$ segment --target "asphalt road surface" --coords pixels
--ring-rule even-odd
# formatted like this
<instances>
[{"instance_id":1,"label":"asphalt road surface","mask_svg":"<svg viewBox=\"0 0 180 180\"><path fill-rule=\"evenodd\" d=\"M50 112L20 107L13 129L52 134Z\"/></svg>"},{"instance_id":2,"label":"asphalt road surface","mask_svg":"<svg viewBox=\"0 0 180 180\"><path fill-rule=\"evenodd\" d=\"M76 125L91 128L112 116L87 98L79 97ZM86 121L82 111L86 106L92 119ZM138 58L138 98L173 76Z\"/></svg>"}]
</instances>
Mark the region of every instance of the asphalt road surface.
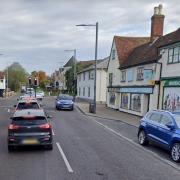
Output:
<instances>
[{"instance_id":1,"label":"asphalt road surface","mask_svg":"<svg viewBox=\"0 0 180 180\"><path fill-rule=\"evenodd\" d=\"M173 163L169 158L168 153L163 151L158 148L153 146L145 148L138 145L136 135L137 131L136 127L130 126L119 121L113 121L84 116L76 107L73 111L57 111L54 107L54 97L48 97L43 100L44 107L49 114L53 116L51 120L54 134L54 147L53 151L49 151L38 148L20 149L11 153L8 153L7 146L7 126L10 121L9 119L13 112L13 106L16 101L16 97L8 99L0 99L0 179L5 180L180 180L180 164Z\"/></svg>"}]
</instances>

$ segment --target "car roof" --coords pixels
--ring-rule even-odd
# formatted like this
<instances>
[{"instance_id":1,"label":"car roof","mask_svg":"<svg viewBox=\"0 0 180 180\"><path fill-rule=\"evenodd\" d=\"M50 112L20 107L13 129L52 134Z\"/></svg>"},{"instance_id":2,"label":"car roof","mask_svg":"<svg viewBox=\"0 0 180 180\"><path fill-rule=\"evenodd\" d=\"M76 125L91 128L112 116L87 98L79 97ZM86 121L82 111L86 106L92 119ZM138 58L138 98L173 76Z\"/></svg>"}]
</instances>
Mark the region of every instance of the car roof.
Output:
<instances>
[{"instance_id":1,"label":"car roof","mask_svg":"<svg viewBox=\"0 0 180 180\"><path fill-rule=\"evenodd\" d=\"M27 109L23 110L19 110L15 111L14 115L12 116L15 117L24 117L25 115L25 117L40 116L44 116L45 118L45 114L43 109Z\"/></svg>"}]
</instances>

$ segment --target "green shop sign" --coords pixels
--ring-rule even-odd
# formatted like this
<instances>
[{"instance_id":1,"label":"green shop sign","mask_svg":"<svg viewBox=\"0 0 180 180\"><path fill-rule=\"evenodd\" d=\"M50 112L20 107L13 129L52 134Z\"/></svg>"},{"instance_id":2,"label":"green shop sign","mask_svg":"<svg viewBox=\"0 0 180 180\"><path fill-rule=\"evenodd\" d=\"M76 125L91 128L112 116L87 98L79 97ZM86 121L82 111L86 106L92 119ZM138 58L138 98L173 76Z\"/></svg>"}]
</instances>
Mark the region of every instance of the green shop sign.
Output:
<instances>
[{"instance_id":1,"label":"green shop sign","mask_svg":"<svg viewBox=\"0 0 180 180\"><path fill-rule=\"evenodd\" d=\"M174 79L172 80L168 80L164 81L164 86L169 86L180 87L180 79Z\"/></svg>"}]
</instances>

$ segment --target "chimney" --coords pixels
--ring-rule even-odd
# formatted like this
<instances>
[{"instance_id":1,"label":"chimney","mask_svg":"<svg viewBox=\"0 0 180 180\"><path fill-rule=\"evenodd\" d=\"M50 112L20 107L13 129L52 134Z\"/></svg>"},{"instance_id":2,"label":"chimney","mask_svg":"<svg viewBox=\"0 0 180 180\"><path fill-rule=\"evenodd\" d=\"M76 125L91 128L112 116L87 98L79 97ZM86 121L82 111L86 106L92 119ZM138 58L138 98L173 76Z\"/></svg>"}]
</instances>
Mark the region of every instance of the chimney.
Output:
<instances>
[{"instance_id":1,"label":"chimney","mask_svg":"<svg viewBox=\"0 0 180 180\"><path fill-rule=\"evenodd\" d=\"M154 13L152 17L151 18L151 42L152 42L159 37L163 35L163 31L164 21L165 16L163 15L162 14L162 7L161 3L158 7L154 7Z\"/></svg>"}]
</instances>

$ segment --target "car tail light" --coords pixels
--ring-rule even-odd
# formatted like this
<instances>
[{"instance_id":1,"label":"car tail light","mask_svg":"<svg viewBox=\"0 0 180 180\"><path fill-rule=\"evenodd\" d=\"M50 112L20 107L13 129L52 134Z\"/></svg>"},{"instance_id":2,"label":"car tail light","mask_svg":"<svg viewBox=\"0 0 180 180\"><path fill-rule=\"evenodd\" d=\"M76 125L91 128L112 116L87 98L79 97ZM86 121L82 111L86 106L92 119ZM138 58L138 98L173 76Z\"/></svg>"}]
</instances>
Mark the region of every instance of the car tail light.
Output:
<instances>
[{"instance_id":1,"label":"car tail light","mask_svg":"<svg viewBox=\"0 0 180 180\"><path fill-rule=\"evenodd\" d=\"M15 130L19 128L19 126L18 125L10 124L8 129L11 130Z\"/></svg>"},{"instance_id":2,"label":"car tail light","mask_svg":"<svg viewBox=\"0 0 180 180\"><path fill-rule=\"evenodd\" d=\"M39 126L39 128L44 129L50 129L51 127L50 123L45 123L47 124L43 124Z\"/></svg>"}]
</instances>

